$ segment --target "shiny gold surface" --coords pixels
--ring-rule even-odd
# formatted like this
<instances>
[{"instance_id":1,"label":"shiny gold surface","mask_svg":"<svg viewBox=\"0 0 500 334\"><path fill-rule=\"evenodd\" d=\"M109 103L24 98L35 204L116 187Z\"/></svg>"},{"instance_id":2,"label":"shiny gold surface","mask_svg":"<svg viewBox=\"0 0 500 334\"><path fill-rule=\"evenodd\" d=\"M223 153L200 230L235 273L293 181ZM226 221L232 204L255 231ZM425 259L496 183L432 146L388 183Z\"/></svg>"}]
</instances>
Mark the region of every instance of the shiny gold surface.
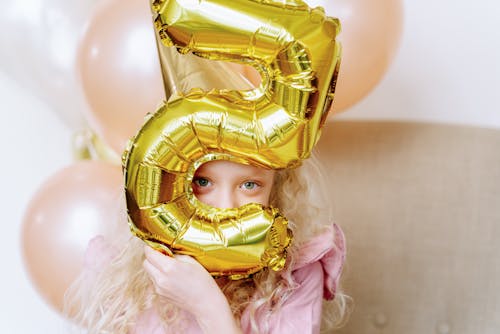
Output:
<instances>
[{"instance_id":1,"label":"shiny gold surface","mask_svg":"<svg viewBox=\"0 0 500 334\"><path fill-rule=\"evenodd\" d=\"M332 100L339 63L340 48L335 38L340 29L338 20L326 17L321 9L311 9L302 1L205 1L156 1L152 4L164 79L168 100L151 116L133 139L124 155L124 163L127 203L132 230L140 237L166 252L165 244L175 253L193 255L212 275L228 275L238 279L266 267L277 271L284 266L287 248L292 238L286 220L275 208L266 208L254 203L232 209L217 209L199 202L192 192L191 183L196 168L210 160L221 159L275 169L294 168L308 157L317 141ZM258 69L263 79L260 86L253 89L236 75L221 71L226 68L219 60L251 65ZM191 53L210 60L205 68ZM168 46L173 46L185 56L174 55Z\"/></svg>"}]
</instances>

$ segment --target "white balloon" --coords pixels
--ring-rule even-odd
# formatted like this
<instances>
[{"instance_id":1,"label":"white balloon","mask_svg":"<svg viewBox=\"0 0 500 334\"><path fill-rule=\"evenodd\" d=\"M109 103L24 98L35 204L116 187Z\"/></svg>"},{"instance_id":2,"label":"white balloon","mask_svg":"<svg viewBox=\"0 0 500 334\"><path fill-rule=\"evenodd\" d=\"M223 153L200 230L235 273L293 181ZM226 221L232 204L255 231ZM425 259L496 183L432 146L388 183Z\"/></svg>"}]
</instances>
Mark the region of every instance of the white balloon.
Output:
<instances>
[{"instance_id":1,"label":"white balloon","mask_svg":"<svg viewBox=\"0 0 500 334\"><path fill-rule=\"evenodd\" d=\"M2 48L0 55L0 69L11 77L25 89L47 103L67 125L74 129L79 129L87 126L82 111L87 107L80 84L76 77L75 65L78 45L86 22L97 0L4 0L0 14L0 28L4 33L0 35L0 41Z\"/></svg>"}]
</instances>

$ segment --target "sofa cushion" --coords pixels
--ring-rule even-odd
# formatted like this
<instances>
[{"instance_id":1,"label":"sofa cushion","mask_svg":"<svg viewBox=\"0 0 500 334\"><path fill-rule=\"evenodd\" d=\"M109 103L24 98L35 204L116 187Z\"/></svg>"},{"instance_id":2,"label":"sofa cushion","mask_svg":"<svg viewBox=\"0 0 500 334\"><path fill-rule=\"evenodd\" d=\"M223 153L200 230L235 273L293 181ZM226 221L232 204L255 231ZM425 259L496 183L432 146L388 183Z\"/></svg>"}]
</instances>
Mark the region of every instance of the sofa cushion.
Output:
<instances>
[{"instance_id":1,"label":"sofa cushion","mask_svg":"<svg viewBox=\"0 0 500 334\"><path fill-rule=\"evenodd\" d=\"M333 195L331 203L336 221L346 232L348 255L342 285L343 290L354 299L354 310L346 326L337 332L353 334L383 333L387 334L460 333L478 334L499 333L500 327L500 130L448 125L419 123L334 121L326 124L317 149L327 172L327 182Z\"/></svg>"}]
</instances>

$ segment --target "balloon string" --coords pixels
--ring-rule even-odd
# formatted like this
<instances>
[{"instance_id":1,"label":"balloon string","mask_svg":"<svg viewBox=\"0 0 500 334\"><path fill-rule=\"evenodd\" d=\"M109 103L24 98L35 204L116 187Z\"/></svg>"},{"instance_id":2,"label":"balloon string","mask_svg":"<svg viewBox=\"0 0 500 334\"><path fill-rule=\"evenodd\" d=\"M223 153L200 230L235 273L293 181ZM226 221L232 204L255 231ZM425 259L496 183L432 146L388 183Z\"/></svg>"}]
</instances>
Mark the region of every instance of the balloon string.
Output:
<instances>
[{"instance_id":1,"label":"balloon string","mask_svg":"<svg viewBox=\"0 0 500 334\"><path fill-rule=\"evenodd\" d=\"M73 158L77 161L87 160L104 161L117 165L121 165L121 160L119 156L90 129L86 129L84 130L78 131L73 134L72 147Z\"/></svg>"}]
</instances>

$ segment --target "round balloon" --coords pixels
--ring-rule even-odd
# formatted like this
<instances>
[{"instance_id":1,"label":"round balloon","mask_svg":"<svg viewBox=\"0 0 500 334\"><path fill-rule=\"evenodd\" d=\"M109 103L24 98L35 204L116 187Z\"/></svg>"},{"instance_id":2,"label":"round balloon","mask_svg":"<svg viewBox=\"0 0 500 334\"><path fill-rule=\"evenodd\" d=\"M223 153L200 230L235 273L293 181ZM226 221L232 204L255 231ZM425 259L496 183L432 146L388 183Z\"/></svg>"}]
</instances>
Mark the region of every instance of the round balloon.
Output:
<instances>
[{"instance_id":1,"label":"round balloon","mask_svg":"<svg viewBox=\"0 0 500 334\"><path fill-rule=\"evenodd\" d=\"M343 28L338 38L342 46L342 62L335 94L335 101L332 107L332 114L344 111L367 96L382 79L393 59L398 48L402 32L403 20L403 5L401 0L382 0L378 1L368 0L305 0L311 7L322 6L327 15L339 18ZM261 81L257 72L248 67L243 69L246 76L256 85Z\"/></svg>"},{"instance_id":2,"label":"round balloon","mask_svg":"<svg viewBox=\"0 0 500 334\"><path fill-rule=\"evenodd\" d=\"M63 297L66 290L81 270L85 251L88 243L91 238L106 231L108 225L113 219L117 220L122 188L122 173L118 166L102 162L85 161L73 164L56 173L43 183L31 199L23 220L22 231L22 248L25 267L33 284L45 300L58 311L62 311Z\"/></svg>"},{"instance_id":3,"label":"round balloon","mask_svg":"<svg viewBox=\"0 0 500 334\"><path fill-rule=\"evenodd\" d=\"M395 55L401 37L403 21L403 5L401 0L382 0L378 1L368 0L305 0L312 6L322 6L328 15L338 17L342 24L342 31L339 35L339 39L342 45L342 65L339 75L335 99L332 112L336 113L345 110L361 100L378 84L386 72Z\"/></svg>"},{"instance_id":4,"label":"round balloon","mask_svg":"<svg viewBox=\"0 0 500 334\"><path fill-rule=\"evenodd\" d=\"M90 19L78 50L78 58L77 67L85 95L90 106L86 114L89 123L99 136L119 154L124 150L127 140L133 136L143 123L145 115L158 107L164 98L160 67L156 49L154 33L148 1L128 0L109 0L97 8Z\"/></svg>"},{"instance_id":5,"label":"round balloon","mask_svg":"<svg viewBox=\"0 0 500 334\"><path fill-rule=\"evenodd\" d=\"M3 0L0 15L0 30L7 32L0 35L0 41L2 48L0 55L0 69L6 73L30 93L44 101L60 118L64 122L73 129L81 129L87 126L83 113L87 107L84 97L76 77L75 66L78 42L89 14L94 7L96 0L76 0L72 1L58 0L45 0L29 1Z\"/></svg>"}]
</instances>

